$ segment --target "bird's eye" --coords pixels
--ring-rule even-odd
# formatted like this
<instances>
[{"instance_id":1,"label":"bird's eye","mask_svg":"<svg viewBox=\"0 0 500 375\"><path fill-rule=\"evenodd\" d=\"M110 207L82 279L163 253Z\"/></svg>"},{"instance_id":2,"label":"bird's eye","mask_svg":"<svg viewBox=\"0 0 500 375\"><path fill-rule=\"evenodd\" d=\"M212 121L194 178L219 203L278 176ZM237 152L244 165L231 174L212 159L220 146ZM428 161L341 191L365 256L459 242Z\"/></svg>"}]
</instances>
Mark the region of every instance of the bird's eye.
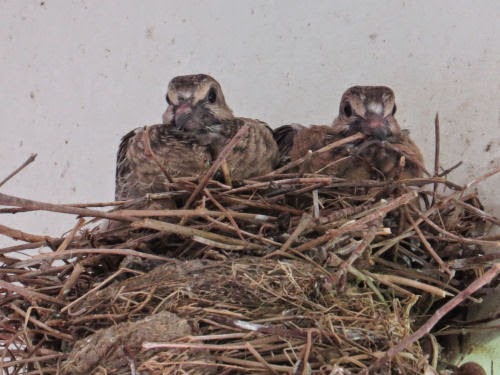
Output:
<instances>
[{"instance_id":1,"label":"bird's eye","mask_svg":"<svg viewBox=\"0 0 500 375\"><path fill-rule=\"evenodd\" d=\"M168 105L171 105L171 102L169 97L168 94L166 94L165 99Z\"/></svg>"},{"instance_id":2,"label":"bird's eye","mask_svg":"<svg viewBox=\"0 0 500 375\"><path fill-rule=\"evenodd\" d=\"M216 89L213 86L209 91L207 97L208 101L213 104L216 101L217 97Z\"/></svg>"},{"instance_id":3,"label":"bird's eye","mask_svg":"<svg viewBox=\"0 0 500 375\"><path fill-rule=\"evenodd\" d=\"M345 103L343 107L343 111L345 116L347 117L351 117L353 113L351 105L349 103Z\"/></svg>"},{"instance_id":4,"label":"bird's eye","mask_svg":"<svg viewBox=\"0 0 500 375\"><path fill-rule=\"evenodd\" d=\"M392 115L396 115L395 114L397 110L396 104L394 104L392 112Z\"/></svg>"}]
</instances>

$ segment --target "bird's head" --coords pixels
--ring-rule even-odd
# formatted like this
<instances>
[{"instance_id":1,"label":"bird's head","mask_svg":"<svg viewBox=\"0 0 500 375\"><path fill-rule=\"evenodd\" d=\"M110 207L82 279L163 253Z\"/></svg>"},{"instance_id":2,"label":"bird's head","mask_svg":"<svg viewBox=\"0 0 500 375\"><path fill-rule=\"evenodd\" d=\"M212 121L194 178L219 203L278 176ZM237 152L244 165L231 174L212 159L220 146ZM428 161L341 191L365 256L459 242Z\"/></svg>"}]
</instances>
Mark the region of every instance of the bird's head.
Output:
<instances>
[{"instance_id":1,"label":"bird's head","mask_svg":"<svg viewBox=\"0 0 500 375\"><path fill-rule=\"evenodd\" d=\"M163 115L163 124L173 124L178 130L198 130L220 121L233 118L232 112L226 103L220 84L215 79L208 75L202 74L179 76L172 79L169 84L166 99L168 106Z\"/></svg>"},{"instance_id":2,"label":"bird's head","mask_svg":"<svg viewBox=\"0 0 500 375\"><path fill-rule=\"evenodd\" d=\"M355 86L350 88L343 94L340 105L338 118L352 130L361 132L367 136L374 137L381 140L384 140L400 132L399 126L394 117L396 110L395 98L394 93L389 87L381 86Z\"/></svg>"}]
</instances>

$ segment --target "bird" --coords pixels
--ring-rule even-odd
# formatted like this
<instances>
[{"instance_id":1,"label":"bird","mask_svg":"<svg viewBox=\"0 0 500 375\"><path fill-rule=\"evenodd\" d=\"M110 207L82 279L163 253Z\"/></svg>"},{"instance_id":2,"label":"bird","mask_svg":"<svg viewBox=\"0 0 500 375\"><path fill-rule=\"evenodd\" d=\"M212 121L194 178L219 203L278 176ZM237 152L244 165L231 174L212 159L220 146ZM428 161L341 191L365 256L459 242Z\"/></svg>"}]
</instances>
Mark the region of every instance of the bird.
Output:
<instances>
[{"instance_id":1,"label":"bird","mask_svg":"<svg viewBox=\"0 0 500 375\"><path fill-rule=\"evenodd\" d=\"M246 125L249 131L236 145L226 159L227 170L232 181L238 181L270 172L278 163L278 147L273 137L272 129L264 122L250 118L235 117L226 102L221 86L214 78L206 74L195 74L174 77L169 83L166 95L167 108L162 116L162 123L132 130L122 138L118 149L116 167L115 200L128 200L141 197L149 193L165 192L167 184L177 177L194 177L205 174L221 151L240 128Z\"/></svg>"},{"instance_id":2,"label":"bird","mask_svg":"<svg viewBox=\"0 0 500 375\"><path fill-rule=\"evenodd\" d=\"M319 172L337 177L355 180L370 179L382 180L389 179L401 179L422 177L425 171L423 156L419 148L409 136L409 131L400 127L395 117L397 109L393 90L385 86L352 86L343 93L340 103L338 116L334 119L331 125L313 125L308 127L298 124L285 125L274 129L274 135L279 147L281 165L304 158L305 162L297 169L305 173ZM315 153L314 152L329 144L352 136L357 133L362 133L362 138L333 149Z\"/></svg>"}]
</instances>

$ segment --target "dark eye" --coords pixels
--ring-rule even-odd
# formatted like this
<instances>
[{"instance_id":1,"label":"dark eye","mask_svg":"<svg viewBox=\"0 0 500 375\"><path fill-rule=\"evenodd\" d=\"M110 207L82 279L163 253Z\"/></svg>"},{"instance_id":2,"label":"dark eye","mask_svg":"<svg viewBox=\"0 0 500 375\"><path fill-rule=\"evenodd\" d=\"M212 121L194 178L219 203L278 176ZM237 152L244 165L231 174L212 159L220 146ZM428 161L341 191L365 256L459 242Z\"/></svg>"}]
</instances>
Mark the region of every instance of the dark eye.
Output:
<instances>
[{"instance_id":1,"label":"dark eye","mask_svg":"<svg viewBox=\"0 0 500 375\"><path fill-rule=\"evenodd\" d=\"M165 99L168 105L171 105L171 102L169 97L168 94L166 94Z\"/></svg>"},{"instance_id":2,"label":"dark eye","mask_svg":"<svg viewBox=\"0 0 500 375\"><path fill-rule=\"evenodd\" d=\"M352 108L350 104L349 103L345 103L343 107L343 111L345 116L347 117L351 117L352 115Z\"/></svg>"},{"instance_id":3,"label":"dark eye","mask_svg":"<svg viewBox=\"0 0 500 375\"><path fill-rule=\"evenodd\" d=\"M212 87L209 91L207 97L208 101L213 104L216 101L217 97L216 89Z\"/></svg>"},{"instance_id":4,"label":"dark eye","mask_svg":"<svg viewBox=\"0 0 500 375\"><path fill-rule=\"evenodd\" d=\"M396 113L397 109L396 104L394 104L392 112L392 116L393 115Z\"/></svg>"}]
</instances>

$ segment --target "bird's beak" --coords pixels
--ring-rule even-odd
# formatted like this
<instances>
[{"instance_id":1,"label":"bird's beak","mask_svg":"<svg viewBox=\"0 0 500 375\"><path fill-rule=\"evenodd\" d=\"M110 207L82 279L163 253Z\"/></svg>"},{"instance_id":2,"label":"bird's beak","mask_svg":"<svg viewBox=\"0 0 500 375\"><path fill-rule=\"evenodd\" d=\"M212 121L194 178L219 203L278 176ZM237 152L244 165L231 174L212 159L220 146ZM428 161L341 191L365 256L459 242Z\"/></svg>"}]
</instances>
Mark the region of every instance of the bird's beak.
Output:
<instances>
[{"instance_id":1,"label":"bird's beak","mask_svg":"<svg viewBox=\"0 0 500 375\"><path fill-rule=\"evenodd\" d=\"M362 123L361 129L364 134L368 136L372 136L381 140L387 139L391 134L390 128L389 124L386 119L379 115L372 114L368 116Z\"/></svg>"},{"instance_id":2,"label":"bird's beak","mask_svg":"<svg viewBox=\"0 0 500 375\"><path fill-rule=\"evenodd\" d=\"M175 127L180 130L182 130L190 116L190 115L193 111L193 109L190 103L188 102L184 102L176 108L174 110L174 117Z\"/></svg>"}]
</instances>

